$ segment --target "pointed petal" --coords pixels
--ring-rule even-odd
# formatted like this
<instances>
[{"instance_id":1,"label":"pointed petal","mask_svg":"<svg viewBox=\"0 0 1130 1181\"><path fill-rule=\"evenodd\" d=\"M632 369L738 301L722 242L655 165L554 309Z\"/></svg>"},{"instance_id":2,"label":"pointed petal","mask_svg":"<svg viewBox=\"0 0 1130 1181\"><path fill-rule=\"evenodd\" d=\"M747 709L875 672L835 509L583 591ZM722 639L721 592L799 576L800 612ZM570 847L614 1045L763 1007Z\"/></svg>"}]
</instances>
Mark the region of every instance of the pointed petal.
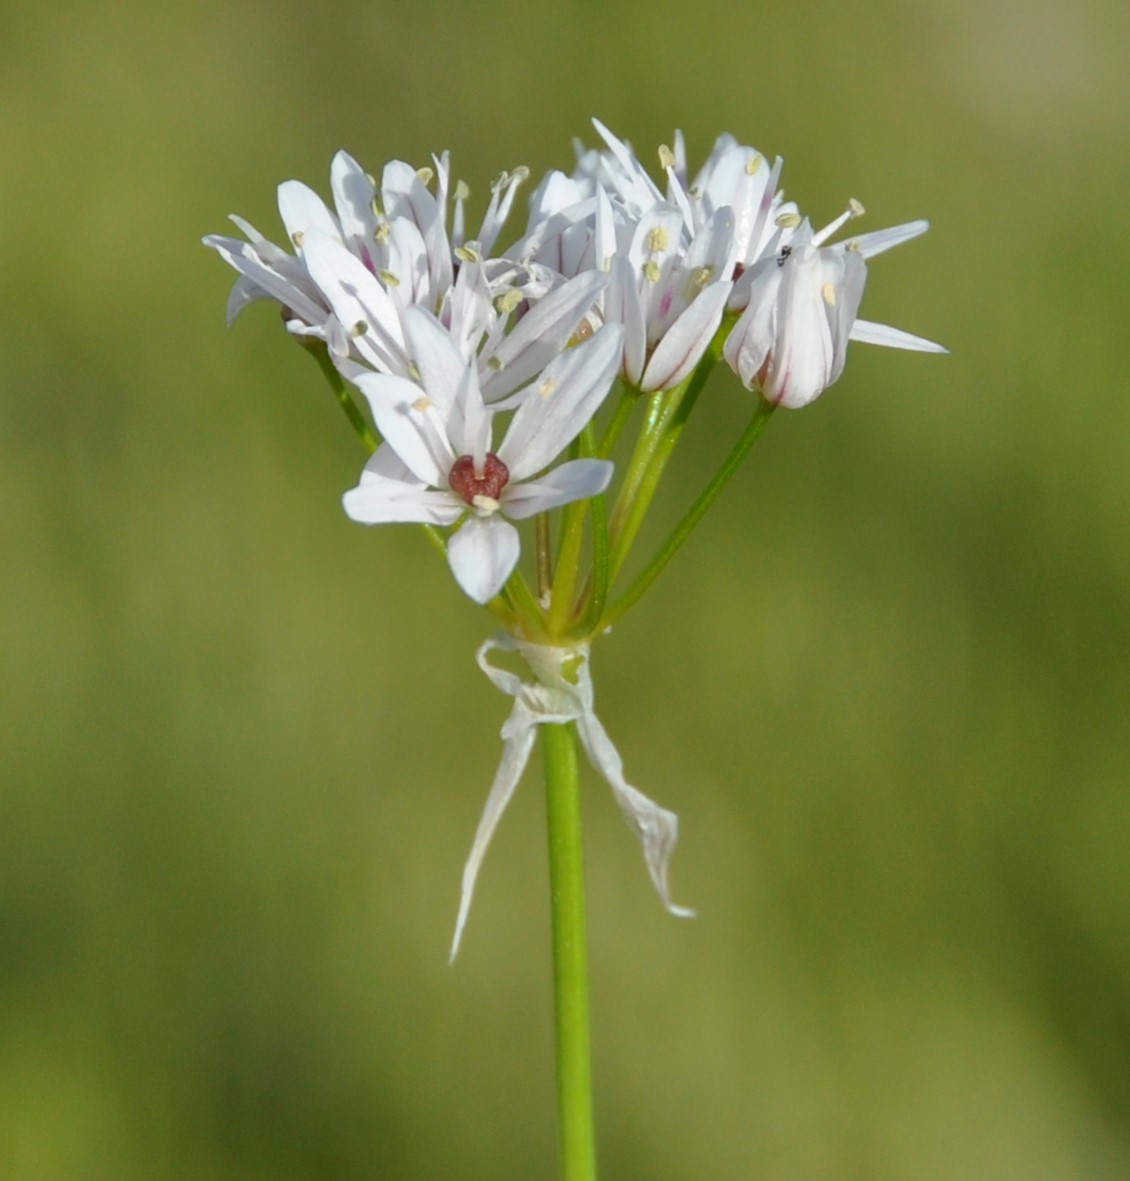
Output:
<instances>
[{"instance_id":1,"label":"pointed petal","mask_svg":"<svg viewBox=\"0 0 1130 1181\"><path fill-rule=\"evenodd\" d=\"M437 406L442 416L446 420L468 367L466 362L450 335L431 313L419 307L405 308L402 319L407 347L420 375L420 382L429 399Z\"/></svg>"},{"instance_id":2,"label":"pointed petal","mask_svg":"<svg viewBox=\"0 0 1130 1181\"><path fill-rule=\"evenodd\" d=\"M652 354L640 382L640 389L645 392L671 388L686 378L702 358L721 322L732 285L729 281L720 281L712 284L701 292L665 333Z\"/></svg>"},{"instance_id":3,"label":"pointed petal","mask_svg":"<svg viewBox=\"0 0 1130 1181\"><path fill-rule=\"evenodd\" d=\"M850 340L912 351L946 354L950 353L946 347L926 339L889 326L856 319L850 334Z\"/></svg>"},{"instance_id":4,"label":"pointed petal","mask_svg":"<svg viewBox=\"0 0 1130 1181\"><path fill-rule=\"evenodd\" d=\"M413 522L444 526L452 525L462 514L465 507L448 491L429 490L414 482L407 482L369 474L359 485L344 494L342 500L344 510L351 519L360 523L371 524L398 522Z\"/></svg>"},{"instance_id":5,"label":"pointed petal","mask_svg":"<svg viewBox=\"0 0 1130 1181\"><path fill-rule=\"evenodd\" d=\"M215 249L227 263L261 289L268 297L276 299L300 318L310 324L319 325L324 323L328 314L327 310L316 303L289 279L263 262L250 244L238 240L217 235L209 235L203 239L204 244Z\"/></svg>"},{"instance_id":6,"label":"pointed petal","mask_svg":"<svg viewBox=\"0 0 1130 1181\"><path fill-rule=\"evenodd\" d=\"M448 541L447 548L449 563L459 586L475 601L483 605L499 593L517 563L520 551L520 538L516 529L499 516L481 518L472 515Z\"/></svg>"},{"instance_id":7,"label":"pointed petal","mask_svg":"<svg viewBox=\"0 0 1130 1181\"><path fill-rule=\"evenodd\" d=\"M368 371L357 375L352 379L368 402L378 431L416 477L431 487L446 487L447 475L456 457L448 441L445 423L418 385L404 378Z\"/></svg>"},{"instance_id":8,"label":"pointed petal","mask_svg":"<svg viewBox=\"0 0 1130 1181\"><path fill-rule=\"evenodd\" d=\"M619 325L605 325L594 337L558 356L546 369L540 381L516 412L497 454L509 469L511 479L518 481L543 469L578 435L607 395L619 364L623 332Z\"/></svg>"},{"instance_id":9,"label":"pointed petal","mask_svg":"<svg viewBox=\"0 0 1130 1181\"><path fill-rule=\"evenodd\" d=\"M501 342L489 359L491 374L483 384L484 398L491 403L504 397L542 370L565 346L608 282L607 274L593 270L584 273L566 282L537 303Z\"/></svg>"},{"instance_id":10,"label":"pointed petal","mask_svg":"<svg viewBox=\"0 0 1130 1181\"><path fill-rule=\"evenodd\" d=\"M380 283L358 258L336 239L312 229L304 237L304 260L312 278L333 309L335 315L348 333L359 354L375 367L385 372L403 375L407 370L404 354L404 340L396 307Z\"/></svg>"},{"instance_id":11,"label":"pointed petal","mask_svg":"<svg viewBox=\"0 0 1130 1181\"><path fill-rule=\"evenodd\" d=\"M539 480L509 485L503 492L501 512L512 519L520 520L574 501L598 495L606 489L612 478L615 466L609 461L585 458L569 461L553 469Z\"/></svg>"},{"instance_id":12,"label":"pointed petal","mask_svg":"<svg viewBox=\"0 0 1130 1181\"><path fill-rule=\"evenodd\" d=\"M622 367L626 381L637 389L642 376L646 354L646 324L644 311L631 265L626 257L621 254L614 256L612 264L612 278L604 300L606 322L617 322L624 326L624 343Z\"/></svg>"},{"instance_id":13,"label":"pointed petal","mask_svg":"<svg viewBox=\"0 0 1130 1181\"><path fill-rule=\"evenodd\" d=\"M925 220L916 221L857 236L839 245L843 248L858 250L866 260L925 233L929 228L929 222Z\"/></svg>"}]
</instances>

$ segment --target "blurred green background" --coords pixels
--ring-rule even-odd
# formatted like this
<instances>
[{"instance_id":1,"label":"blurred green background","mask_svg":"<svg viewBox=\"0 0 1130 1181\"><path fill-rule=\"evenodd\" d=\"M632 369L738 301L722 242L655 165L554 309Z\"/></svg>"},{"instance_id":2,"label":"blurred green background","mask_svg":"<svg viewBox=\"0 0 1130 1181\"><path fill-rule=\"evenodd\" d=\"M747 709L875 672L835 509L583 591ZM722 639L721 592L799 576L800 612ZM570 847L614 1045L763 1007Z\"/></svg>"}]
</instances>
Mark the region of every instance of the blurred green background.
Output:
<instances>
[{"instance_id":1,"label":"blurred green background","mask_svg":"<svg viewBox=\"0 0 1130 1181\"><path fill-rule=\"evenodd\" d=\"M1130 826L1128 265L1130 11L1122 1L844 4L594 3L405 5L7 3L0 10L0 307L0 688L0 1176L18 1181L553 1178L555 1169L545 852L537 775L529 774L489 856L460 962L445 964L462 864L493 771L508 703L475 670L471 653L491 629L412 529L362 530L339 510L362 457L317 373L262 305L225 331L223 308L234 275L198 241L237 211L276 239L275 184L297 176L327 194L330 157L344 146L372 169L447 147L477 196L503 166L566 167L595 113L648 158L682 126L694 167L722 129L786 159L784 185L819 225L857 196L869 209L861 231L928 216L931 234L874 262L863 314L947 343L948 359L854 346L843 380L810 411L778 414L751 461L665 577L596 652L598 707L634 781L683 818L674 892L701 912L691 924L664 915L605 786L586 779L598 1113L604 1178L626 1181L1026 1181L1130 1178ZM676 513L745 416L746 396L725 373L688 431L659 510Z\"/></svg>"}]
</instances>

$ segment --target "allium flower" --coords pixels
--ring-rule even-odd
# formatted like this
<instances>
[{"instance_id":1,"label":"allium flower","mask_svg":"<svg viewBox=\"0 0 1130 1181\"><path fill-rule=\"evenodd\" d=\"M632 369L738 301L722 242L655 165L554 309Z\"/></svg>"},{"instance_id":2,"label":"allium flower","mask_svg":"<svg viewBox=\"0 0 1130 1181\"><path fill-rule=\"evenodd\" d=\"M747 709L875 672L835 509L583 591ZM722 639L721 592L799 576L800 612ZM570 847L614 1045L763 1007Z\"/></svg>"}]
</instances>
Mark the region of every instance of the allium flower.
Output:
<instances>
[{"instance_id":1,"label":"allium flower","mask_svg":"<svg viewBox=\"0 0 1130 1181\"><path fill-rule=\"evenodd\" d=\"M482 814L464 871L459 911L450 956L455 959L470 909L477 876L495 830L516 789L534 746L537 725L574 722L589 762L608 783L628 825L637 834L655 890L670 914L691 918L695 912L672 902L668 882L668 866L678 840L678 818L625 781L621 757L595 714L588 646L560 647L525 643L504 634L481 645L475 656L481 669L498 689L516 700L502 731L503 755ZM518 651L535 674L532 683L492 664L488 658L492 651Z\"/></svg>"},{"instance_id":2,"label":"allium flower","mask_svg":"<svg viewBox=\"0 0 1130 1181\"><path fill-rule=\"evenodd\" d=\"M466 520L447 542L448 561L461 588L480 604L497 595L518 562L520 534L506 518L519 520L604 491L612 476L610 461L575 458L534 480L581 432L609 391L620 356L622 335L618 326L607 326L586 342L557 356L534 384L500 407L490 408L483 403L476 364L468 363L438 320L420 308L407 308L402 319L420 384L397 376L366 371L353 377L367 399L385 442L365 468L358 486L343 496L347 515L362 523L421 522L450 527L466 514ZM495 414L518 404L502 443L493 450L492 429Z\"/></svg>"},{"instance_id":3,"label":"allium flower","mask_svg":"<svg viewBox=\"0 0 1130 1181\"><path fill-rule=\"evenodd\" d=\"M744 278L748 283L748 306L725 341L724 358L747 388L757 388L770 403L797 409L808 404L842 375L850 338L909 350L945 353L943 346L894 328L856 319L867 275L866 259L926 231L929 223L920 221L866 235L843 244L823 247L822 243L846 218L863 211L857 206L817 235L804 219L778 253L757 263Z\"/></svg>"},{"instance_id":4,"label":"allium flower","mask_svg":"<svg viewBox=\"0 0 1130 1181\"><path fill-rule=\"evenodd\" d=\"M331 168L332 212L314 191L299 181L285 181L278 189L279 210L294 255L269 241L240 217L231 216L250 241L214 235L204 238L240 275L228 301L228 323L251 301L273 298L283 306L290 332L326 337L333 307L308 269L305 247L307 234L320 234L338 243L371 275L380 279L389 298L398 290L401 305L411 302L437 312L452 287L458 252L480 257L490 252L512 204L517 186L526 176L524 168L500 175L494 182L489 206L476 240L465 244L463 232L465 185L456 185L449 233L450 175L448 152L434 158L436 190L434 196L425 183L432 171L420 172L400 160L386 164L379 187L344 150L336 155ZM348 333L351 323L339 325Z\"/></svg>"}]
</instances>

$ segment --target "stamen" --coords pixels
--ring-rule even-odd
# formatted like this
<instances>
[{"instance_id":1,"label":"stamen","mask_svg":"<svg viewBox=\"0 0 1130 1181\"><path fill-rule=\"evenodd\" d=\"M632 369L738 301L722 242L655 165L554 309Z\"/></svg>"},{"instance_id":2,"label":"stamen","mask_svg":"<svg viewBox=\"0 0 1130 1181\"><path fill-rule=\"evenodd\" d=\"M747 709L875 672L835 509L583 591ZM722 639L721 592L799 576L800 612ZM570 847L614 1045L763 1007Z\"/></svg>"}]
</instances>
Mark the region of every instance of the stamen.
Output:
<instances>
[{"instance_id":1,"label":"stamen","mask_svg":"<svg viewBox=\"0 0 1130 1181\"><path fill-rule=\"evenodd\" d=\"M764 157L759 153L755 152L746 162L745 171L748 176L753 176L759 171L764 161Z\"/></svg>"},{"instance_id":2,"label":"stamen","mask_svg":"<svg viewBox=\"0 0 1130 1181\"><path fill-rule=\"evenodd\" d=\"M393 272L383 268L378 271L378 277L382 279L388 286L397 287L400 285L400 278Z\"/></svg>"},{"instance_id":3,"label":"stamen","mask_svg":"<svg viewBox=\"0 0 1130 1181\"><path fill-rule=\"evenodd\" d=\"M826 304L832 307L836 306L836 293L833 285L830 281L824 283L821 289L822 296Z\"/></svg>"},{"instance_id":4,"label":"stamen","mask_svg":"<svg viewBox=\"0 0 1130 1181\"><path fill-rule=\"evenodd\" d=\"M455 187L454 196L457 201L464 201L468 199L470 195L470 189L464 180L458 180Z\"/></svg>"},{"instance_id":5,"label":"stamen","mask_svg":"<svg viewBox=\"0 0 1130 1181\"><path fill-rule=\"evenodd\" d=\"M295 246L299 248L302 246L304 235L304 231L295 231L291 236L292 241Z\"/></svg>"},{"instance_id":6,"label":"stamen","mask_svg":"<svg viewBox=\"0 0 1130 1181\"><path fill-rule=\"evenodd\" d=\"M413 380L418 382L422 380L420 372L415 361L410 360L408 363L408 369L409 375Z\"/></svg>"},{"instance_id":7,"label":"stamen","mask_svg":"<svg viewBox=\"0 0 1130 1181\"><path fill-rule=\"evenodd\" d=\"M420 395L411 405L413 410L422 414L426 412L433 404L431 399L425 395Z\"/></svg>"},{"instance_id":8,"label":"stamen","mask_svg":"<svg viewBox=\"0 0 1130 1181\"><path fill-rule=\"evenodd\" d=\"M551 377L545 377L538 387L538 396L544 400L549 398L554 392L556 388L556 383Z\"/></svg>"},{"instance_id":9,"label":"stamen","mask_svg":"<svg viewBox=\"0 0 1130 1181\"><path fill-rule=\"evenodd\" d=\"M375 227L373 236L376 243L383 244L389 241L391 234L391 221L382 218Z\"/></svg>"},{"instance_id":10,"label":"stamen","mask_svg":"<svg viewBox=\"0 0 1130 1181\"><path fill-rule=\"evenodd\" d=\"M647 280L652 283L658 283L661 276L661 271L658 265L654 261L650 261L644 265L643 270L644 275Z\"/></svg>"},{"instance_id":11,"label":"stamen","mask_svg":"<svg viewBox=\"0 0 1130 1181\"><path fill-rule=\"evenodd\" d=\"M675 165L676 158L671 148L664 144L659 146L658 153L660 165L664 172Z\"/></svg>"},{"instance_id":12,"label":"stamen","mask_svg":"<svg viewBox=\"0 0 1130 1181\"><path fill-rule=\"evenodd\" d=\"M592 321L587 317L582 319L568 341L566 347L573 347L591 338L594 334L595 330Z\"/></svg>"},{"instance_id":13,"label":"stamen","mask_svg":"<svg viewBox=\"0 0 1130 1181\"><path fill-rule=\"evenodd\" d=\"M651 230L648 236L648 248L653 253L660 253L666 251L669 245L669 236L666 227L660 226Z\"/></svg>"},{"instance_id":14,"label":"stamen","mask_svg":"<svg viewBox=\"0 0 1130 1181\"><path fill-rule=\"evenodd\" d=\"M492 356L488 359L487 364L488 368L496 372L500 371L504 368L505 364L504 360L497 356Z\"/></svg>"},{"instance_id":15,"label":"stamen","mask_svg":"<svg viewBox=\"0 0 1130 1181\"><path fill-rule=\"evenodd\" d=\"M461 262L473 263L483 260L481 254L471 246L459 246L454 249L454 253Z\"/></svg>"},{"instance_id":16,"label":"stamen","mask_svg":"<svg viewBox=\"0 0 1130 1181\"><path fill-rule=\"evenodd\" d=\"M429 166L424 166L417 170L417 175L425 185L429 185L434 178L435 174L434 170Z\"/></svg>"},{"instance_id":17,"label":"stamen","mask_svg":"<svg viewBox=\"0 0 1130 1181\"><path fill-rule=\"evenodd\" d=\"M819 246L825 241L849 220L862 216L865 212L863 205L857 200L853 198L849 200L848 207L842 214L813 236L813 245Z\"/></svg>"},{"instance_id":18,"label":"stamen","mask_svg":"<svg viewBox=\"0 0 1130 1181\"><path fill-rule=\"evenodd\" d=\"M775 218L775 224L781 228L795 228L800 224L802 219L799 214L793 213L784 213Z\"/></svg>"},{"instance_id":19,"label":"stamen","mask_svg":"<svg viewBox=\"0 0 1130 1181\"><path fill-rule=\"evenodd\" d=\"M495 305L500 314L507 316L513 312L523 301L523 295L518 289L511 289L496 299Z\"/></svg>"},{"instance_id":20,"label":"stamen","mask_svg":"<svg viewBox=\"0 0 1130 1181\"><path fill-rule=\"evenodd\" d=\"M359 320L354 324L350 330L350 335L356 338L363 336L368 332L369 326L365 320Z\"/></svg>"}]
</instances>

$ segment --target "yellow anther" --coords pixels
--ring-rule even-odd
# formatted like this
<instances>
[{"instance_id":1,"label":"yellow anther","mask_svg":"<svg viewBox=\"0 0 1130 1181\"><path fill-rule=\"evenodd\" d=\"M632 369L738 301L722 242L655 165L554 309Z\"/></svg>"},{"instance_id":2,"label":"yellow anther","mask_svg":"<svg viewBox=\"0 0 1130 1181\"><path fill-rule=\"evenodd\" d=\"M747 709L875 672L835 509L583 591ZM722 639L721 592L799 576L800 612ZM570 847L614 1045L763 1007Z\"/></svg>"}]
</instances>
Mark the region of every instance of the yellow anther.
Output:
<instances>
[{"instance_id":1,"label":"yellow anther","mask_svg":"<svg viewBox=\"0 0 1130 1181\"><path fill-rule=\"evenodd\" d=\"M754 152L747 161L745 167L745 171L748 176L753 176L759 171L765 160L760 153Z\"/></svg>"},{"instance_id":2,"label":"yellow anther","mask_svg":"<svg viewBox=\"0 0 1130 1181\"><path fill-rule=\"evenodd\" d=\"M505 315L511 314L523 301L523 296L520 290L515 289L511 289L496 299L496 307L500 314Z\"/></svg>"},{"instance_id":3,"label":"yellow anther","mask_svg":"<svg viewBox=\"0 0 1130 1181\"><path fill-rule=\"evenodd\" d=\"M556 388L556 382L551 378L546 377L538 386L538 394L540 398L544 400L549 398L554 392Z\"/></svg>"},{"instance_id":4,"label":"yellow anther","mask_svg":"<svg viewBox=\"0 0 1130 1181\"><path fill-rule=\"evenodd\" d=\"M417 382L421 380L421 375L418 367L415 361L408 361L408 369L409 375L413 380Z\"/></svg>"},{"instance_id":5,"label":"yellow anther","mask_svg":"<svg viewBox=\"0 0 1130 1181\"><path fill-rule=\"evenodd\" d=\"M793 213L785 213L778 216L775 221L776 225L781 228L794 228L800 224L802 219L799 214Z\"/></svg>"},{"instance_id":6,"label":"yellow anther","mask_svg":"<svg viewBox=\"0 0 1130 1181\"><path fill-rule=\"evenodd\" d=\"M460 261L468 263L473 263L481 261L482 257L480 253L471 246L459 246L454 249L454 253Z\"/></svg>"},{"instance_id":7,"label":"yellow anther","mask_svg":"<svg viewBox=\"0 0 1130 1181\"><path fill-rule=\"evenodd\" d=\"M854 198L851 198L848 203L848 207L852 217L862 217L865 213L865 209L861 202Z\"/></svg>"},{"instance_id":8,"label":"yellow anther","mask_svg":"<svg viewBox=\"0 0 1130 1181\"><path fill-rule=\"evenodd\" d=\"M417 170L417 175L422 182L426 185L430 184L435 174L433 169L429 166L424 166Z\"/></svg>"},{"instance_id":9,"label":"yellow anther","mask_svg":"<svg viewBox=\"0 0 1130 1181\"><path fill-rule=\"evenodd\" d=\"M419 413L425 413L432 405L432 401L426 395L422 395L412 403L412 409Z\"/></svg>"},{"instance_id":10,"label":"yellow anther","mask_svg":"<svg viewBox=\"0 0 1130 1181\"><path fill-rule=\"evenodd\" d=\"M833 307L836 305L836 294L834 286L831 282L825 282L821 289L822 296L826 304Z\"/></svg>"},{"instance_id":11,"label":"yellow anther","mask_svg":"<svg viewBox=\"0 0 1130 1181\"><path fill-rule=\"evenodd\" d=\"M458 180L455 187L454 195L457 200L466 200L470 195L470 189L464 180Z\"/></svg>"},{"instance_id":12,"label":"yellow anther","mask_svg":"<svg viewBox=\"0 0 1130 1181\"><path fill-rule=\"evenodd\" d=\"M568 341L566 347L572 347L589 339L594 335L594 327L592 321L587 317L580 321L578 326Z\"/></svg>"},{"instance_id":13,"label":"yellow anther","mask_svg":"<svg viewBox=\"0 0 1130 1181\"><path fill-rule=\"evenodd\" d=\"M400 278L392 271L383 268L378 271L378 277L390 287L398 287L400 284Z\"/></svg>"},{"instance_id":14,"label":"yellow anther","mask_svg":"<svg viewBox=\"0 0 1130 1181\"><path fill-rule=\"evenodd\" d=\"M861 248L859 239L852 239L845 243L843 247L845 251L858 252Z\"/></svg>"},{"instance_id":15,"label":"yellow anther","mask_svg":"<svg viewBox=\"0 0 1130 1181\"><path fill-rule=\"evenodd\" d=\"M674 153L670 147L666 145L659 145L658 154L661 168L665 171L667 169L674 166L676 159Z\"/></svg>"},{"instance_id":16,"label":"yellow anther","mask_svg":"<svg viewBox=\"0 0 1130 1181\"><path fill-rule=\"evenodd\" d=\"M661 276L661 271L659 266L654 261L650 261L643 266L643 273L646 279L652 283L658 283Z\"/></svg>"},{"instance_id":17,"label":"yellow anther","mask_svg":"<svg viewBox=\"0 0 1130 1181\"><path fill-rule=\"evenodd\" d=\"M653 253L659 253L667 250L669 245L669 235L665 226L657 226L649 232L648 239L649 250Z\"/></svg>"},{"instance_id":18,"label":"yellow anther","mask_svg":"<svg viewBox=\"0 0 1130 1181\"><path fill-rule=\"evenodd\" d=\"M523 164L514 168L510 174L511 179L516 183L523 183L529 176L529 168Z\"/></svg>"},{"instance_id":19,"label":"yellow anther","mask_svg":"<svg viewBox=\"0 0 1130 1181\"><path fill-rule=\"evenodd\" d=\"M300 248L302 245L304 237L304 231L295 231L291 236L293 242L295 246Z\"/></svg>"},{"instance_id":20,"label":"yellow anther","mask_svg":"<svg viewBox=\"0 0 1130 1181\"><path fill-rule=\"evenodd\" d=\"M488 514L496 512L500 507L500 501L482 494L477 494L472 499L472 506L477 510L484 514Z\"/></svg>"},{"instance_id":21,"label":"yellow anther","mask_svg":"<svg viewBox=\"0 0 1130 1181\"><path fill-rule=\"evenodd\" d=\"M373 236L376 243L383 244L389 241L391 234L391 221L382 219L378 223L375 228Z\"/></svg>"},{"instance_id":22,"label":"yellow anther","mask_svg":"<svg viewBox=\"0 0 1130 1181\"><path fill-rule=\"evenodd\" d=\"M350 334L355 338L365 335L368 331L369 327L366 321L360 320L354 324L350 330Z\"/></svg>"},{"instance_id":23,"label":"yellow anther","mask_svg":"<svg viewBox=\"0 0 1130 1181\"><path fill-rule=\"evenodd\" d=\"M496 356L491 356L487 362L487 367L496 372L500 371L504 368L505 362L500 358Z\"/></svg>"},{"instance_id":24,"label":"yellow anther","mask_svg":"<svg viewBox=\"0 0 1130 1181\"><path fill-rule=\"evenodd\" d=\"M700 289L704 288L714 280L715 276L715 268L706 265L693 269L690 276L690 284Z\"/></svg>"}]
</instances>

